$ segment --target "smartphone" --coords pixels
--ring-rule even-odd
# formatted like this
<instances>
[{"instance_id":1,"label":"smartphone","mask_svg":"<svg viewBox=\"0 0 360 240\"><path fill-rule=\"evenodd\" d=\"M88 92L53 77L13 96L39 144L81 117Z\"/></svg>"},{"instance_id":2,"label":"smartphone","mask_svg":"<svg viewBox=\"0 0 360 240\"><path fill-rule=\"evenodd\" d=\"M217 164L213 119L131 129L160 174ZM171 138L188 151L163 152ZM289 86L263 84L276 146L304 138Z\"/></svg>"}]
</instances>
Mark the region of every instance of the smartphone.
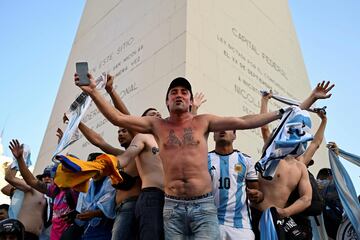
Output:
<instances>
[{"instance_id":1,"label":"smartphone","mask_svg":"<svg viewBox=\"0 0 360 240\"><path fill-rule=\"evenodd\" d=\"M87 76L88 72L88 63L86 62L77 62L76 65L76 72L79 76L79 85L81 86L85 86L90 84L90 80Z\"/></svg>"}]
</instances>

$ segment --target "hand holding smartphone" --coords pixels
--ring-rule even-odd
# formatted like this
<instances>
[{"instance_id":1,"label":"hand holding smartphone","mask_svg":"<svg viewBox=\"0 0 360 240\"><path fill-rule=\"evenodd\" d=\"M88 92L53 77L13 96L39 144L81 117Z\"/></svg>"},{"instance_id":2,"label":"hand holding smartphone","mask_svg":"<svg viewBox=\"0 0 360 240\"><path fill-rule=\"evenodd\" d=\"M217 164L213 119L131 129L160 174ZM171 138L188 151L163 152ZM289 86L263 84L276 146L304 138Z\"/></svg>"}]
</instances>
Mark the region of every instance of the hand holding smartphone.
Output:
<instances>
[{"instance_id":1,"label":"hand holding smartphone","mask_svg":"<svg viewBox=\"0 0 360 240\"><path fill-rule=\"evenodd\" d=\"M77 62L76 65L76 72L79 76L79 86L86 86L90 84L90 80L87 75L88 73L88 63L86 62Z\"/></svg>"}]
</instances>

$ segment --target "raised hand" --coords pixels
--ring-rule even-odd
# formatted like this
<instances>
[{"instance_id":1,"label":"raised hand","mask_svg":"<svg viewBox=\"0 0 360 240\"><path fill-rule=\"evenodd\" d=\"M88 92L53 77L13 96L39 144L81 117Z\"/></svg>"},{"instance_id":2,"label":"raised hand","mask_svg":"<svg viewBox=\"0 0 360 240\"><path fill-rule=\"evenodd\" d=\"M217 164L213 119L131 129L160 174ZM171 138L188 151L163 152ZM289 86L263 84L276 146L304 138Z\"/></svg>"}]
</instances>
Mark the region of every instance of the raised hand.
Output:
<instances>
[{"instance_id":1,"label":"raised hand","mask_svg":"<svg viewBox=\"0 0 360 240\"><path fill-rule=\"evenodd\" d=\"M268 100L272 98L273 94L272 90L268 91L270 92L262 92L262 99L264 100Z\"/></svg>"},{"instance_id":2,"label":"raised hand","mask_svg":"<svg viewBox=\"0 0 360 240\"><path fill-rule=\"evenodd\" d=\"M112 75L108 74L107 75L107 81L105 86L105 90L109 93L112 92L113 88L113 83L114 77Z\"/></svg>"},{"instance_id":3,"label":"raised hand","mask_svg":"<svg viewBox=\"0 0 360 240\"><path fill-rule=\"evenodd\" d=\"M67 124L69 120L66 114L67 113L64 113L63 118L63 123L66 124Z\"/></svg>"},{"instance_id":4,"label":"raised hand","mask_svg":"<svg viewBox=\"0 0 360 240\"><path fill-rule=\"evenodd\" d=\"M56 132L56 136L58 137L58 144L59 144L63 136L63 132L59 127Z\"/></svg>"},{"instance_id":5,"label":"raised hand","mask_svg":"<svg viewBox=\"0 0 360 240\"><path fill-rule=\"evenodd\" d=\"M312 91L312 95L316 98L314 99L323 99L330 98L332 94L328 92L336 85L332 84L330 86L330 81L327 81L325 84L325 81L321 81L323 82L317 84L316 88Z\"/></svg>"},{"instance_id":6,"label":"raised hand","mask_svg":"<svg viewBox=\"0 0 360 240\"><path fill-rule=\"evenodd\" d=\"M339 149L336 143L334 142L330 142L325 146L328 148L332 150L337 154L335 155L339 155Z\"/></svg>"},{"instance_id":7,"label":"raised hand","mask_svg":"<svg viewBox=\"0 0 360 240\"><path fill-rule=\"evenodd\" d=\"M195 93L195 95L193 101L193 107L196 107L198 109L201 105L207 101L207 99L205 99L205 95L202 92L198 93L199 92Z\"/></svg>"},{"instance_id":8,"label":"raised hand","mask_svg":"<svg viewBox=\"0 0 360 240\"><path fill-rule=\"evenodd\" d=\"M79 78L79 76L76 72L74 75L74 79L75 85L76 85L80 87L83 91L87 93L91 93L96 87L96 84L94 79L90 73L87 74L88 77L90 81L90 84L86 86L79 86Z\"/></svg>"},{"instance_id":9,"label":"raised hand","mask_svg":"<svg viewBox=\"0 0 360 240\"><path fill-rule=\"evenodd\" d=\"M13 155L16 159L22 158L23 157L24 147L22 143L21 145L17 139L12 139L14 140L10 141L9 147Z\"/></svg>"},{"instance_id":10,"label":"raised hand","mask_svg":"<svg viewBox=\"0 0 360 240\"><path fill-rule=\"evenodd\" d=\"M325 109L318 109L320 110L316 111L316 113L320 118L321 119L326 119L327 118Z\"/></svg>"}]
</instances>

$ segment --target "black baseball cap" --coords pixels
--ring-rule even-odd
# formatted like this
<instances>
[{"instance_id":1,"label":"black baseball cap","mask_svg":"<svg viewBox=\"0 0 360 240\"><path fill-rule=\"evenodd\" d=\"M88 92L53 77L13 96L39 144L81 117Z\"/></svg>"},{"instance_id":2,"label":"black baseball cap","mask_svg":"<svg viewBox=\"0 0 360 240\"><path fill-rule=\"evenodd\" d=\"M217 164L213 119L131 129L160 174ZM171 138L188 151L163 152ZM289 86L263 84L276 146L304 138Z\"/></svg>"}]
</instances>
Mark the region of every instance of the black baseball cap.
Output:
<instances>
[{"instance_id":1,"label":"black baseball cap","mask_svg":"<svg viewBox=\"0 0 360 240\"><path fill-rule=\"evenodd\" d=\"M24 239L24 233L25 229L23 224L19 221L15 219L6 219L1 221L0 222L0 236L2 236L6 234L12 234L16 235L17 239L22 240Z\"/></svg>"},{"instance_id":2,"label":"black baseball cap","mask_svg":"<svg viewBox=\"0 0 360 240\"><path fill-rule=\"evenodd\" d=\"M43 171L43 173L38 175L36 175L36 177L39 181L40 180L45 177L49 177L52 178L51 169L48 167L46 167Z\"/></svg>"},{"instance_id":3,"label":"black baseball cap","mask_svg":"<svg viewBox=\"0 0 360 240\"><path fill-rule=\"evenodd\" d=\"M166 100L168 100L168 95L171 89L176 87L181 86L185 88L189 91L191 96L191 100L193 100L193 96L192 89L191 85L188 80L182 77L177 77L171 82L168 88L166 95Z\"/></svg>"}]
</instances>

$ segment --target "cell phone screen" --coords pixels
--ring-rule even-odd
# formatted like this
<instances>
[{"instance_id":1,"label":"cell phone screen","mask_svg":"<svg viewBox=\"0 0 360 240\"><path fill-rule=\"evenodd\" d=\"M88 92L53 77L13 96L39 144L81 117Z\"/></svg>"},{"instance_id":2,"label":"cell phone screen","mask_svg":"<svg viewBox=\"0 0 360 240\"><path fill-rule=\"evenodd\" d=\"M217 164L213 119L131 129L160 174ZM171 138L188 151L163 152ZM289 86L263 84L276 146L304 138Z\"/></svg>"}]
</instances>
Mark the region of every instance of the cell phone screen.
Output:
<instances>
[{"instance_id":1,"label":"cell phone screen","mask_svg":"<svg viewBox=\"0 0 360 240\"><path fill-rule=\"evenodd\" d=\"M88 77L87 78L88 70L88 63L86 62L77 62L76 65L76 71L79 76L79 85L82 86L89 85L90 83L90 81Z\"/></svg>"}]
</instances>

